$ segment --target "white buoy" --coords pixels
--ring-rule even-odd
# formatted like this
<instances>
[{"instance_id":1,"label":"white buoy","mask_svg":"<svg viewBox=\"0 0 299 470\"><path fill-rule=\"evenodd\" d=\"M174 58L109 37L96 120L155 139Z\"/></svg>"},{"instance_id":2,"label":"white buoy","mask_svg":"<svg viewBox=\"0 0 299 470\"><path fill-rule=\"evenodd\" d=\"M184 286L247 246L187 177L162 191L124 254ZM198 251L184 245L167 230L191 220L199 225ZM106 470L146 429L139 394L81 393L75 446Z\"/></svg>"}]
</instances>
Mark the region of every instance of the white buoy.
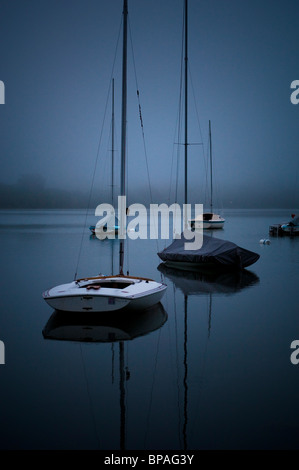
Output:
<instances>
[{"instance_id":1,"label":"white buoy","mask_svg":"<svg viewBox=\"0 0 299 470\"><path fill-rule=\"evenodd\" d=\"M270 245L270 240L268 239L261 239L259 243L262 244L266 245Z\"/></svg>"}]
</instances>

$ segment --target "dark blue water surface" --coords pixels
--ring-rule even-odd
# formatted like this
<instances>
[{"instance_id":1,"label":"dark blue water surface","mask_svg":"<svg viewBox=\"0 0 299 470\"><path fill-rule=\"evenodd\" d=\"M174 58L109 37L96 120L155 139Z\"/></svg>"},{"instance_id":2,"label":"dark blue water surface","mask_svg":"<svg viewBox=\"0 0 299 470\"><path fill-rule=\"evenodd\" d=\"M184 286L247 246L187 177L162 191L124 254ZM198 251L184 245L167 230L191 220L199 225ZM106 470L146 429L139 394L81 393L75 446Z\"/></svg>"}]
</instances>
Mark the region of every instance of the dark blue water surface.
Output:
<instances>
[{"instance_id":1,"label":"dark blue water surface","mask_svg":"<svg viewBox=\"0 0 299 470\"><path fill-rule=\"evenodd\" d=\"M124 264L131 274L165 280L168 287L161 306L147 315L111 318L111 314L92 319L73 315L55 318L52 309L43 301L42 292L52 286L73 280L76 270L78 276L117 273L119 240L100 241L89 236L88 224L96 221L91 213L85 222L85 211L4 211L0 212L1 288L0 338L5 346L5 364L0 365L0 401L1 431L0 448L5 449L221 449L264 449L299 448L299 366L291 362L291 342L299 338L299 237L269 237L269 225L287 220L293 210L225 211L226 224L223 230L214 234L260 254L260 260L241 275L202 276L161 269L157 251L165 246L166 240L128 240ZM106 342L94 341L107 330L112 321L115 334ZM43 337L45 327L48 334L59 329L60 340ZM270 245L259 244L261 238L270 238ZM79 341L82 330L89 341ZM113 341L121 331L121 341ZM88 228L81 232L86 221Z\"/></svg>"}]
</instances>

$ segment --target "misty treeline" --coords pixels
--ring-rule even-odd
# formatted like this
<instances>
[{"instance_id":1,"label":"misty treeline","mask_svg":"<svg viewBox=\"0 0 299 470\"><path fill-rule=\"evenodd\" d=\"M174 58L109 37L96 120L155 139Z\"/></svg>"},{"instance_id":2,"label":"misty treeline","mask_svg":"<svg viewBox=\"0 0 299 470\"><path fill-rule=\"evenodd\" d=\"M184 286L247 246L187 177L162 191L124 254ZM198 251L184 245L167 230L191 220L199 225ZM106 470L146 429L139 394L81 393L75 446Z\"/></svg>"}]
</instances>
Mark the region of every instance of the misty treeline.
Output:
<instances>
[{"instance_id":1,"label":"misty treeline","mask_svg":"<svg viewBox=\"0 0 299 470\"><path fill-rule=\"evenodd\" d=\"M106 203L112 203L111 199L110 190L104 189L91 191L80 188L76 189L53 188L47 187L45 179L39 175L30 174L21 176L16 183L12 184L0 182L0 209L69 209L96 208L99 204ZM221 201L217 203L217 209L236 208L299 208L299 191L294 192L290 190L278 191L274 188L265 188L254 191L252 189L245 186L237 188L231 185L222 191ZM183 203L180 201L169 201L169 195L165 193L165 189L161 188L155 188L153 192L153 201L148 197L144 188L138 188L133 191L129 191L129 195L127 198L127 205L138 203L149 206L150 202L158 204L166 203L170 205L174 202ZM190 188L189 204L202 203L205 209L209 209L209 205L207 201L197 199L198 188ZM117 207L117 197L115 203Z\"/></svg>"},{"instance_id":2,"label":"misty treeline","mask_svg":"<svg viewBox=\"0 0 299 470\"><path fill-rule=\"evenodd\" d=\"M14 184L0 183L0 207L9 209L20 208L85 208L88 200L88 195L81 191L72 191L63 189L51 188L46 187L45 180L41 177L37 175L24 175Z\"/></svg>"}]
</instances>

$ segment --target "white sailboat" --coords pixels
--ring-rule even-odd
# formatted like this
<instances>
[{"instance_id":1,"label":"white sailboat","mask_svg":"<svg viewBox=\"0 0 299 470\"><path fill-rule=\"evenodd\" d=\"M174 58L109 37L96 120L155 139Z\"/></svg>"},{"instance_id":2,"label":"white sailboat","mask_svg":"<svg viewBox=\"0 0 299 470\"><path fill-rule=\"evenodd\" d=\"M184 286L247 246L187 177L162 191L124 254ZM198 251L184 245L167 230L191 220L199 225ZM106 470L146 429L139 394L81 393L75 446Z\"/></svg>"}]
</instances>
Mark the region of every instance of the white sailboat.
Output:
<instances>
[{"instance_id":1,"label":"white sailboat","mask_svg":"<svg viewBox=\"0 0 299 470\"><path fill-rule=\"evenodd\" d=\"M190 225L193 230L196 226L200 228L207 229L222 229L226 220L222 216L218 214L213 212L213 177L212 154L212 149L211 126L211 121L209 121L209 137L210 169L210 212L205 212L199 215L195 218L189 220Z\"/></svg>"},{"instance_id":2,"label":"white sailboat","mask_svg":"<svg viewBox=\"0 0 299 470\"><path fill-rule=\"evenodd\" d=\"M124 237L120 236L119 263L119 274L110 276L96 276L79 279L69 283L57 286L47 290L43 294L44 300L53 308L60 311L77 312L103 312L119 310L127 307L141 309L150 307L158 303L163 296L167 287L166 284L142 277L135 277L123 274L124 250ZM127 29L128 1L124 0L123 5L123 52L122 75L122 127L121 150L121 196L126 196L125 174L126 154L126 125L127 103Z\"/></svg>"}]
</instances>

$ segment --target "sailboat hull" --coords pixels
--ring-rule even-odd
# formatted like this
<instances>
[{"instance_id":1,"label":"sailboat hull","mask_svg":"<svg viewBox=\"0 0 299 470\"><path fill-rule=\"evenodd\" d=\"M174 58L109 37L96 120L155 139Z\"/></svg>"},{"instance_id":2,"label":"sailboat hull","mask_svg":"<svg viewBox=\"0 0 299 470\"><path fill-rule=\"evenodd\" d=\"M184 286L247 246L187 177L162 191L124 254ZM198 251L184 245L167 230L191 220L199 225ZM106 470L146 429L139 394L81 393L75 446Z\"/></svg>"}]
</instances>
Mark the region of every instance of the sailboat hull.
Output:
<instances>
[{"instance_id":1,"label":"sailboat hull","mask_svg":"<svg viewBox=\"0 0 299 470\"><path fill-rule=\"evenodd\" d=\"M287 233L293 234L295 233L299 233L299 225L292 225L288 223L289 224L284 224L280 227L282 231L282 232Z\"/></svg>"},{"instance_id":2,"label":"sailboat hull","mask_svg":"<svg viewBox=\"0 0 299 470\"><path fill-rule=\"evenodd\" d=\"M223 219L221 220L212 220L203 222L203 228L206 229L222 229L224 226L224 221Z\"/></svg>"},{"instance_id":3,"label":"sailboat hull","mask_svg":"<svg viewBox=\"0 0 299 470\"><path fill-rule=\"evenodd\" d=\"M104 277L84 279L80 281L75 281L71 283L58 286L48 290L43 293L44 300L55 310L73 312L106 312L120 310L129 307L133 309L142 309L150 307L160 302L167 287L165 284L146 279L113 276L111 277Z\"/></svg>"},{"instance_id":4,"label":"sailboat hull","mask_svg":"<svg viewBox=\"0 0 299 470\"><path fill-rule=\"evenodd\" d=\"M115 297L105 296L94 296L88 295L82 296L78 296L52 297L51 294L48 298L44 297L46 302L50 306L54 309L59 311L78 312L85 312L90 311L99 312L105 312L117 310L121 309L125 307L129 304L129 300L117 299Z\"/></svg>"},{"instance_id":5,"label":"sailboat hull","mask_svg":"<svg viewBox=\"0 0 299 470\"><path fill-rule=\"evenodd\" d=\"M220 216L220 215L212 213L205 213L193 219L189 220L189 222L191 229L221 229L224 227L225 219Z\"/></svg>"}]
</instances>

